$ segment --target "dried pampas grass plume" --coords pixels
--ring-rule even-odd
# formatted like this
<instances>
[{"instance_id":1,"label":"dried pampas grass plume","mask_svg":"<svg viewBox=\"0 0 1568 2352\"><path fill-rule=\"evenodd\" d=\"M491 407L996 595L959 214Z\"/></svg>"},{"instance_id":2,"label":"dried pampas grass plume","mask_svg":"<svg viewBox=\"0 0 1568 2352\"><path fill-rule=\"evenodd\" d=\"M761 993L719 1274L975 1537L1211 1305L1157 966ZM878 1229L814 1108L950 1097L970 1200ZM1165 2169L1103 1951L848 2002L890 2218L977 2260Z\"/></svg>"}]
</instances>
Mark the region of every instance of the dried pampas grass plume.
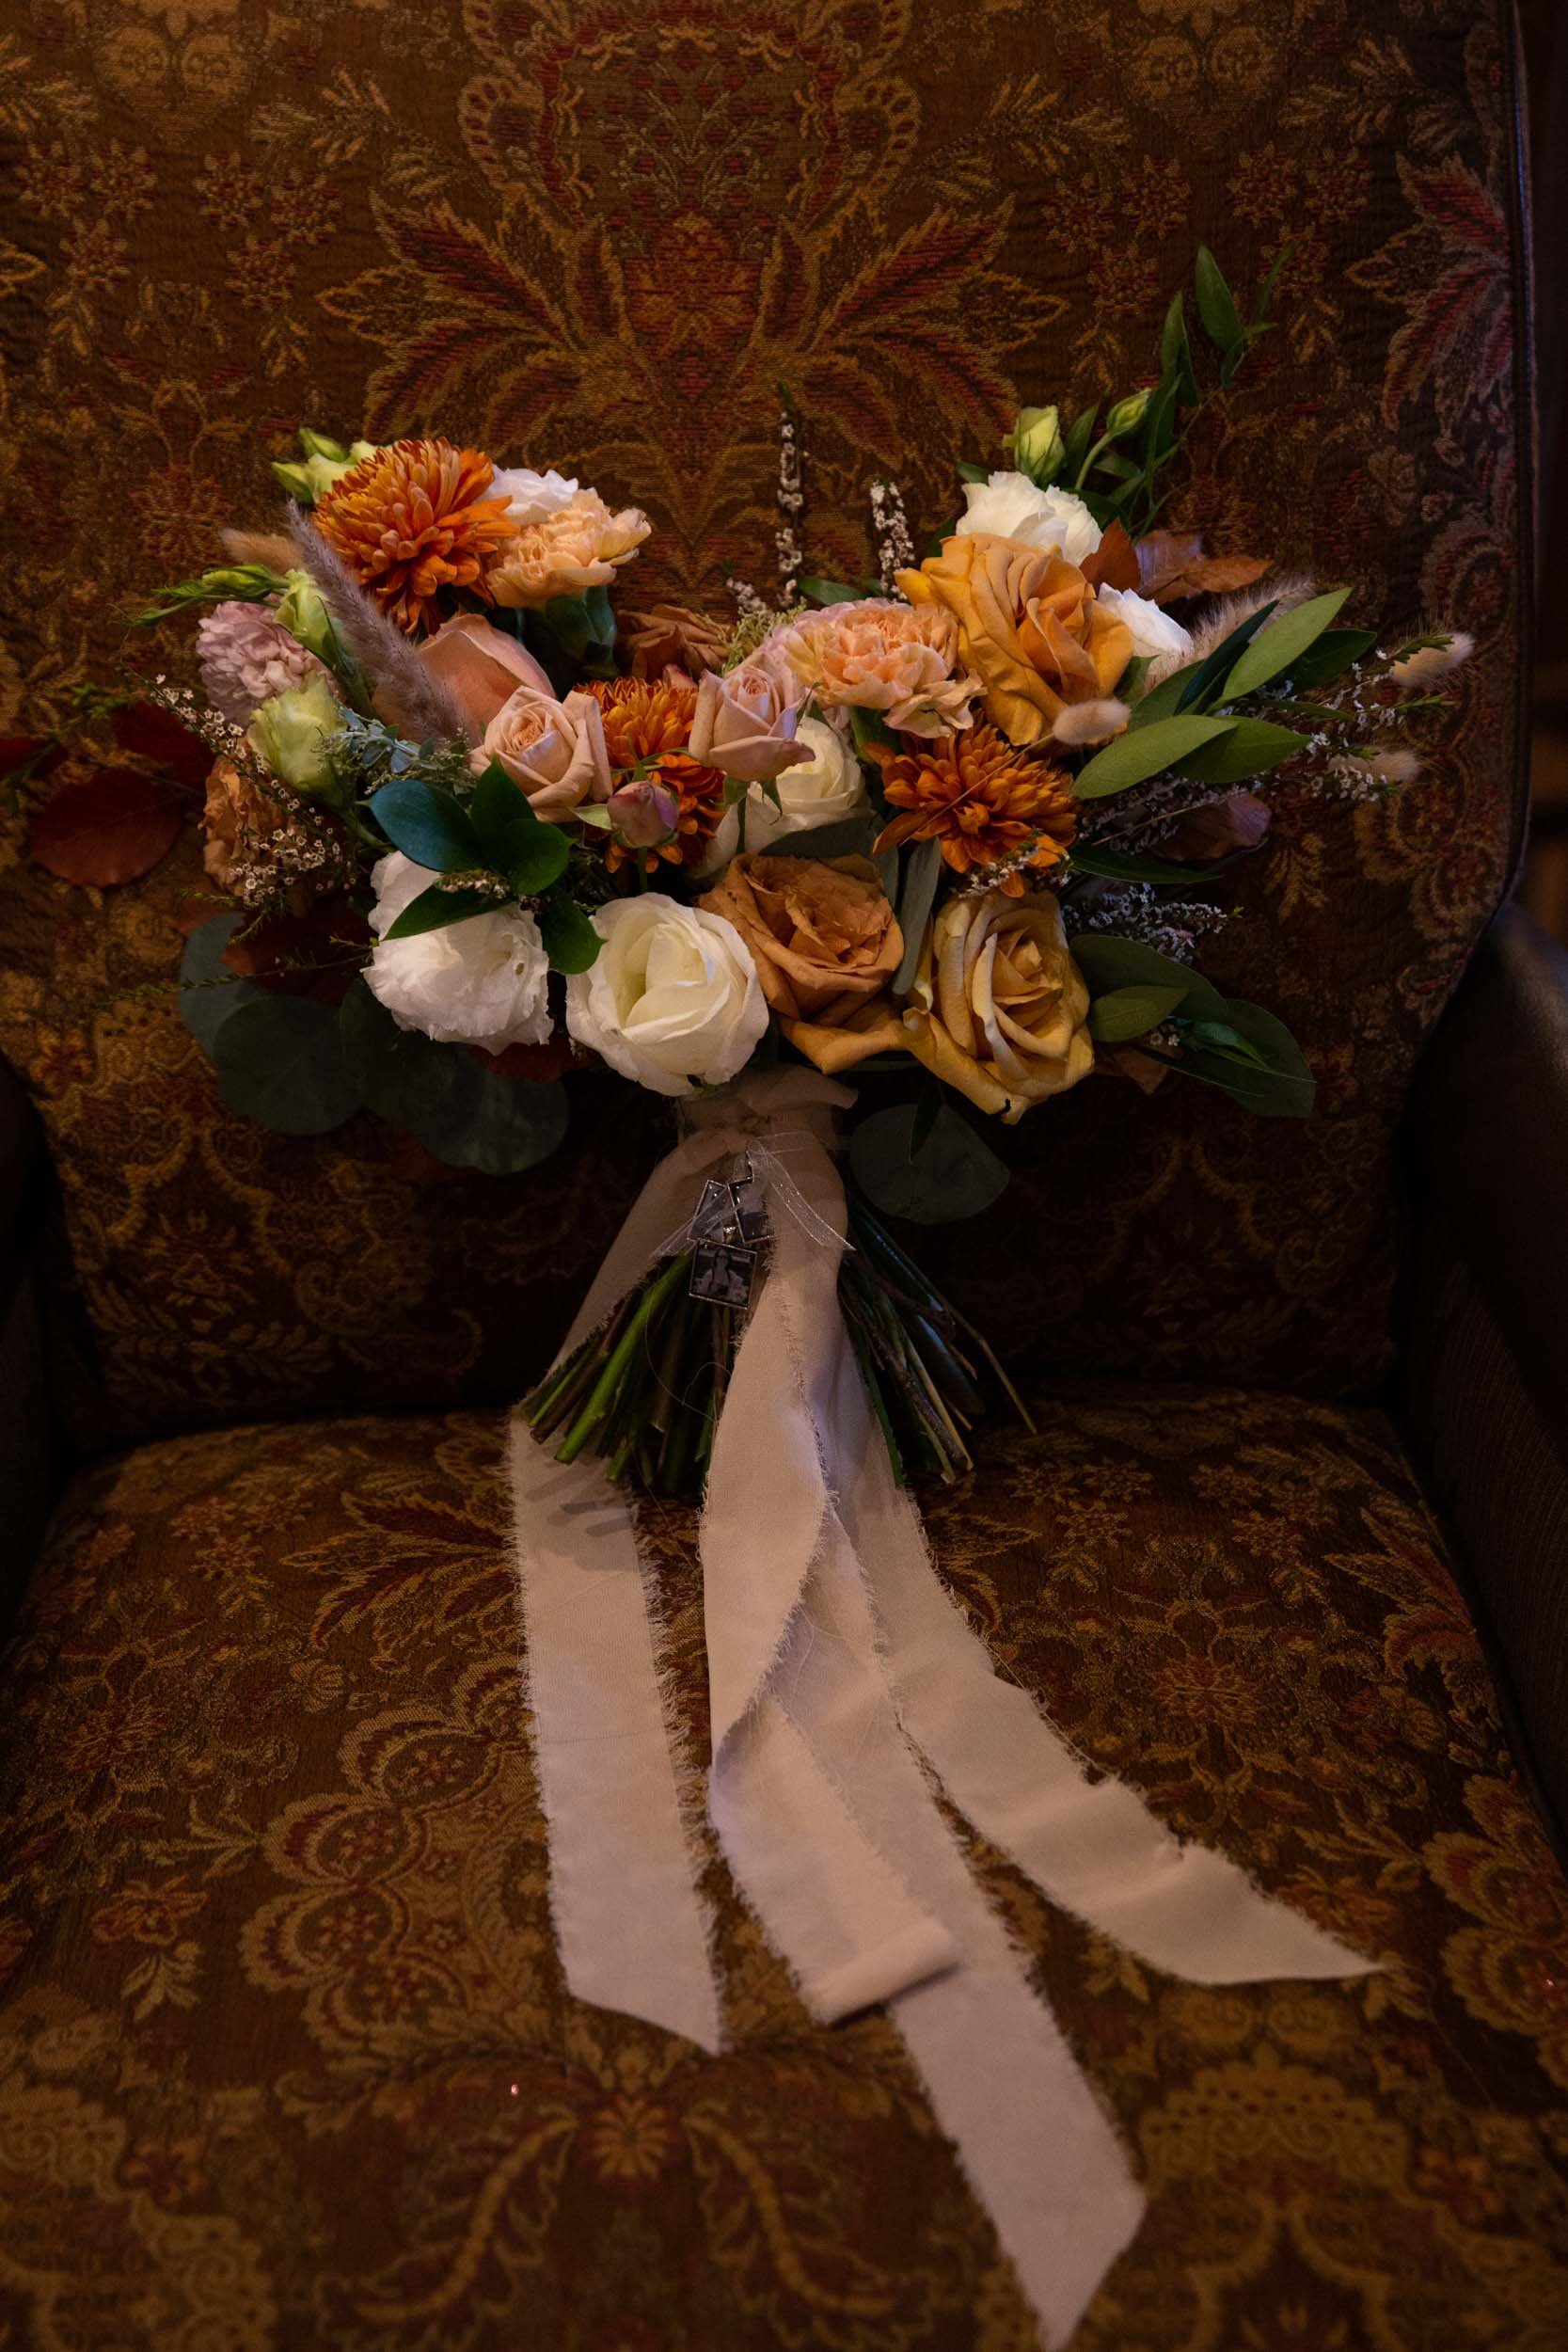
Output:
<instances>
[{"instance_id":1,"label":"dried pampas grass plume","mask_svg":"<svg viewBox=\"0 0 1568 2352\"><path fill-rule=\"evenodd\" d=\"M473 742L476 738L453 694L425 663L404 631L388 619L297 505L290 502L293 559L310 575L327 608L341 644L360 667L372 686L376 711L402 735L416 742Z\"/></svg>"},{"instance_id":2,"label":"dried pampas grass plume","mask_svg":"<svg viewBox=\"0 0 1568 2352\"><path fill-rule=\"evenodd\" d=\"M1195 664L1206 659L1234 630L1265 606L1274 605L1277 612L1287 612L1309 600L1318 592L1314 582L1303 574L1252 588L1225 598L1193 628L1188 664Z\"/></svg>"},{"instance_id":3,"label":"dried pampas grass plume","mask_svg":"<svg viewBox=\"0 0 1568 2352\"><path fill-rule=\"evenodd\" d=\"M253 565L282 573L295 566L298 561L293 541L286 534L225 528L220 534L225 550L232 563L238 565Z\"/></svg>"},{"instance_id":4,"label":"dried pampas grass plume","mask_svg":"<svg viewBox=\"0 0 1568 2352\"><path fill-rule=\"evenodd\" d=\"M1064 705L1055 717L1049 740L1067 748L1078 748L1105 743L1124 730L1132 715L1129 706L1113 697Z\"/></svg>"}]
</instances>

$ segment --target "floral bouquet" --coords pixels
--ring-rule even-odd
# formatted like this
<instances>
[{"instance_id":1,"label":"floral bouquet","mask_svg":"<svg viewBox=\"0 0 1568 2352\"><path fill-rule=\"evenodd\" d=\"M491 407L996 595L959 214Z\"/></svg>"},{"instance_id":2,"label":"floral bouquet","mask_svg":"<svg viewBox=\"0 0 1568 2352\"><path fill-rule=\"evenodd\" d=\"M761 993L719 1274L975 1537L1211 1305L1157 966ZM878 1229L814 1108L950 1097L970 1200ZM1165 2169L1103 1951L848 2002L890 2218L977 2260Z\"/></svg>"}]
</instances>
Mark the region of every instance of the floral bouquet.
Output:
<instances>
[{"instance_id":1,"label":"floral bouquet","mask_svg":"<svg viewBox=\"0 0 1568 2352\"><path fill-rule=\"evenodd\" d=\"M957 1103L1009 1124L1095 1074L1144 1088L1195 1079L1262 1116L1306 1116L1314 1083L1295 1042L1267 1009L1225 996L1195 968L1200 939L1228 919L1212 885L1265 836L1274 786L1360 798L1394 790L1418 766L1394 731L1442 703L1428 689L1468 647L1446 633L1386 647L1338 619L1348 592L1269 580L1267 563L1159 526L1164 476L1204 399L1181 294L1167 313L1157 378L1103 409L1023 408L998 469L959 466L965 507L920 557L895 485L871 490L879 576L845 582L803 576L800 425L783 417L776 588L734 583L729 613L635 602L635 564L650 522L556 472L507 467L436 436L346 447L308 430L299 460L273 468L291 501L281 528L228 533L229 563L167 589L140 624L194 613L200 690L159 677L150 700L205 745L205 867L224 904L191 935L180 1002L231 1107L290 1135L325 1133L366 1106L449 1162L501 1173L528 1168L560 1145L568 1117L562 1073L587 1059L684 1104L778 1067L887 1084L887 1096L853 1124L840 1300L872 1406L895 1462L953 1473L997 1368L981 1340L934 1290L883 1220L941 1221L989 1206L1006 1172ZM653 1488L699 1489L770 1222L795 1188L775 1152L773 1201L746 1151L710 1176L652 1270L562 1359L528 1405L535 1430ZM1267 289L1248 325L1206 251L1196 303L1223 390L1266 330ZM69 783L40 813L36 847L47 862L83 819L69 804Z\"/></svg>"}]
</instances>

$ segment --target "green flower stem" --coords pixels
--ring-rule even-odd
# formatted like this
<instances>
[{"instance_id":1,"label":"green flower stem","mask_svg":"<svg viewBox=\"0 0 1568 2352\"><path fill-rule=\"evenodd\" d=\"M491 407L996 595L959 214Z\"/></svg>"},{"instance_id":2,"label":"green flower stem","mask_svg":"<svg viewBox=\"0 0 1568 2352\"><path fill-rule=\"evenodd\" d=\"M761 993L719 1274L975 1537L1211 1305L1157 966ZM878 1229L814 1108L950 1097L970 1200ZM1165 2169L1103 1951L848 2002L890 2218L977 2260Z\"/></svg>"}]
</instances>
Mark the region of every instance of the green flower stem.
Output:
<instances>
[{"instance_id":1,"label":"green flower stem","mask_svg":"<svg viewBox=\"0 0 1568 2352\"><path fill-rule=\"evenodd\" d=\"M607 1415L648 1325L679 1281L689 1279L692 1254L689 1251L670 1261L660 1275L645 1289L592 1391L587 1406L558 1450L556 1459L568 1464L576 1459Z\"/></svg>"}]
</instances>

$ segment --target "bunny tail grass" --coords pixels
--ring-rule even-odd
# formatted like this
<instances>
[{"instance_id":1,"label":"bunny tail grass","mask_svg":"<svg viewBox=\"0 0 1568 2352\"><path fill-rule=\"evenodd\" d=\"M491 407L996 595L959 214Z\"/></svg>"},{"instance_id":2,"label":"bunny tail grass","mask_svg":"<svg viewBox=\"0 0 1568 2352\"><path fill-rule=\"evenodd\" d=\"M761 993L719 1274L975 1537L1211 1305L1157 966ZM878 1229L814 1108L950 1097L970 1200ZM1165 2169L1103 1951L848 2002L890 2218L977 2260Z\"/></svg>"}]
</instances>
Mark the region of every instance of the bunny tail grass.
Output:
<instances>
[{"instance_id":1,"label":"bunny tail grass","mask_svg":"<svg viewBox=\"0 0 1568 2352\"><path fill-rule=\"evenodd\" d=\"M327 607L341 641L372 685L376 712L407 739L419 742L471 742L473 733L451 691L434 675L405 634L385 617L298 505L290 502L290 537L299 564L309 574Z\"/></svg>"}]
</instances>

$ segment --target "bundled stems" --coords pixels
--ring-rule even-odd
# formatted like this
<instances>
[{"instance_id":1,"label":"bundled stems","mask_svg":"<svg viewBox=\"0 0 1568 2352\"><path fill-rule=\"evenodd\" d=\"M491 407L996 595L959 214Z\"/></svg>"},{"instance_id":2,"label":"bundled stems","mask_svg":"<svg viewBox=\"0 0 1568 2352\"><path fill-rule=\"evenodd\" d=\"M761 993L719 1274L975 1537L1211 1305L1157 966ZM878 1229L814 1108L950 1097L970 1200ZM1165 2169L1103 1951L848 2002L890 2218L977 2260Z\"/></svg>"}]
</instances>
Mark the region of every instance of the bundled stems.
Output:
<instances>
[{"instance_id":1,"label":"bundled stems","mask_svg":"<svg viewBox=\"0 0 1568 2352\"><path fill-rule=\"evenodd\" d=\"M556 1458L569 1464L586 1453L604 1462L609 1478L655 1494L695 1501L702 1492L745 1317L738 1310L691 1295L693 1249L669 1258L619 1303L604 1325L554 1368L526 1400L523 1410L537 1438L556 1441ZM952 1481L974 1469L970 1435L987 1409L986 1387L994 1381L1026 1426L1033 1426L1022 1400L982 1335L932 1284L859 1195L851 1195L838 1296L870 1406L900 1486L912 1470Z\"/></svg>"}]
</instances>

